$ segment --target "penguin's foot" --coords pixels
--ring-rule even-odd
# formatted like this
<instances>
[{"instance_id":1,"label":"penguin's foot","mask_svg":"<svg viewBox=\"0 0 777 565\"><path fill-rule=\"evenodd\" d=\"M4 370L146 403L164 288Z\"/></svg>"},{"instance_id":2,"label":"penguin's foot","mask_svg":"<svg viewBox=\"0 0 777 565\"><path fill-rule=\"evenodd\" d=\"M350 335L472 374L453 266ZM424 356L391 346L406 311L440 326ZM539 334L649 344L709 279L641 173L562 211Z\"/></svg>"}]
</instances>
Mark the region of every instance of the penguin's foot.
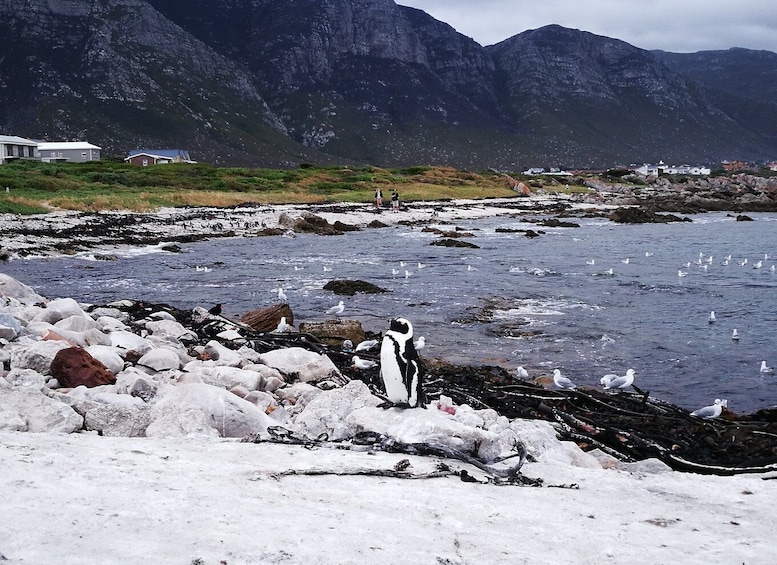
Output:
<instances>
[{"instance_id":1,"label":"penguin's foot","mask_svg":"<svg viewBox=\"0 0 777 565\"><path fill-rule=\"evenodd\" d=\"M409 403L405 402L401 403L394 403L389 401L385 401L376 407L386 409L390 408L394 408L407 409L412 408Z\"/></svg>"}]
</instances>

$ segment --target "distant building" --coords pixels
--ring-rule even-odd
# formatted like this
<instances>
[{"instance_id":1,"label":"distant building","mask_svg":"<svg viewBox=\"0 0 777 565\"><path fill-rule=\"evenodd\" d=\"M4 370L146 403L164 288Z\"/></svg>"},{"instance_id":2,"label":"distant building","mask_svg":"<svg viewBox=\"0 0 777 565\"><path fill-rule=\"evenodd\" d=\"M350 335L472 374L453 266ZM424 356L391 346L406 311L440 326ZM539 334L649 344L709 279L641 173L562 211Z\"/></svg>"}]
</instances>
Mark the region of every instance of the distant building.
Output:
<instances>
[{"instance_id":1,"label":"distant building","mask_svg":"<svg viewBox=\"0 0 777 565\"><path fill-rule=\"evenodd\" d=\"M5 164L10 161L21 159L36 160L39 158L37 149L38 145L35 141L15 136L10 136L0 135L0 165Z\"/></svg>"},{"instance_id":2,"label":"distant building","mask_svg":"<svg viewBox=\"0 0 777 565\"><path fill-rule=\"evenodd\" d=\"M100 154L101 148L87 142L38 142L38 152L41 160L45 162L83 162L100 160Z\"/></svg>"},{"instance_id":3,"label":"distant building","mask_svg":"<svg viewBox=\"0 0 777 565\"><path fill-rule=\"evenodd\" d=\"M644 176L658 176L659 174L674 175L688 175L705 176L711 174L711 168L701 166L679 165L667 165L661 160L657 165L645 164L633 170L638 173Z\"/></svg>"},{"instance_id":4,"label":"distant building","mask_svg":"<svg viewBox=\"0 0 777 565\"><path fill-rule=\"evenodd\" d=\"M738 171L743 170L750 170L753 168L749 162L743 161L723 161L721 164L723 169L728 172Z\"/></svg>"},{"instance_id":5,"label":"distant building","mask_svg":"<svg viewBox=\"0 0 777 565\"><path fill-rule=\"evenodd\" d=\"M145 149L130 151L128 156L123 161L142 166L158 164L183 163L188 163L192 164L197 162L190 159L188 150L176 149Z\"/></svg>"}]
</instances>

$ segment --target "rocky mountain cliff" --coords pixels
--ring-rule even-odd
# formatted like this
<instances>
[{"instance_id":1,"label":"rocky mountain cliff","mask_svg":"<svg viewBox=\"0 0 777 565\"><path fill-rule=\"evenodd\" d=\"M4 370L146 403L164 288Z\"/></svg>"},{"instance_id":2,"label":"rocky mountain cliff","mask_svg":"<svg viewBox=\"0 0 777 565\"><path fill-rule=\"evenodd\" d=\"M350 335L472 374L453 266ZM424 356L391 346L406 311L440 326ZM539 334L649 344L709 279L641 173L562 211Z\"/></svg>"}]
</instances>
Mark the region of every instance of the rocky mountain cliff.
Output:
<instances>
[{"instance_id":1,"label":"rocky mountain cliff","mask_svg":"<svg viewBox=\"0 0 777 565\"><path fill-rule=\"evenodd\" d=\"M389 0L102 0L93 3L62 0L0 0L0 37L10 38L0 59L0 132L39 138L86 138L116 155L140 146L186 147L197 159L221 164L288 165L299 163L368 163L382 165L445 164L466 168L496 167L514 170L535 165L599 166L656 160L716 163L722 159L768 159L777 156L777 105L770 99L721 88L704 73L704 64L683 64L671 54L644 51L617 40L555 26L527 31L496 45L485 48L420 10L400 6ZM777 62L766 59L755 63L777 74ZM756 92L758 80L753 78L749 93Z\"/></svg>"}]
</instances>

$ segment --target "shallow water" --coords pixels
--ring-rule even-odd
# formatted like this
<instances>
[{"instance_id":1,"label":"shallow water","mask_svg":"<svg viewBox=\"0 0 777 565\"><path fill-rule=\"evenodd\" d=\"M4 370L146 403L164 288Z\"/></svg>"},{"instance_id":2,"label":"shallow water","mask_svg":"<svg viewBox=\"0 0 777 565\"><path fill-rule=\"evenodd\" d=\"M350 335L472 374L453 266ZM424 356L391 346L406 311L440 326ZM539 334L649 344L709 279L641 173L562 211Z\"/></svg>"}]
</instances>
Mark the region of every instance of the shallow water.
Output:
<instances>
[{"instance_id":1,"label":"shallow water","mask_svg":"<svg viewBox=\"0 0 777 565\"><path fill-rule=\"evenodd\" d=\"M472 231L477 249L429 246L439 236L406 226L367 230L334 237L312 236L221 239L184 245L182 253L167 253L155 248L121 250L117 261L97 261L89 256L15 260L0 268L48 297L70 296L82 301L101 304L126 297L164 303L184 308L224 303L224 314L233 316L277 302L277 288L284 288L297 322L326 319L325 310L341 299L322 288L332 278L366 280L391 291L387 294L346 297L344 317L358 319L368 331L385 331L389 317L405 315L427 342L426 356L443 356L456 363L482 363L526 367L532 377L558 368L579 385L597 386L602 375L636 369L636 385L663 399L693 409L727 397L731 411L746 412L777 403L777 374L765 376L758 371L762 359L777 365L777 274L769 269L777 260L777 214L750 214L756 222L738 222L724 213L692 216L694 222L662 225L618 225L601 219L579 220L580 228L543 228L544 236L530 239L519 233L499 233L497 227L538 229L515 218L502 217L457 222L456 226ZM472 318L487 305L491 316L485 323ZM734 327L740 332L740 341L730 339ZM715 311L717 322L708 324L709 311Z\"/></svg>"}]
</instances>

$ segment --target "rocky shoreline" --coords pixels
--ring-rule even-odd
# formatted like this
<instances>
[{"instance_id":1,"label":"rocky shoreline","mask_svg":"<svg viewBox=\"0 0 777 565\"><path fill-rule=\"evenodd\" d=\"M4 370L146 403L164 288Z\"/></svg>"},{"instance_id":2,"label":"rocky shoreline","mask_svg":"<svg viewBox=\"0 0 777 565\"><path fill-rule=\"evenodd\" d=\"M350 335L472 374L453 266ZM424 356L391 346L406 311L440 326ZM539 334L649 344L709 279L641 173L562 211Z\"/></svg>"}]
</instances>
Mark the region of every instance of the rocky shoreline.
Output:
<instances>
[{"instance_id":1,"label":"rocky shoreline","mask_svg":"<svg viewBox=\"0 0 777 565\"><path fill-rule=\"evenodd\" d=\"M0 248L0 260L39 255L70 255L95 249L97 258L112 259L110 249L122 246L146 246L163 244L167 251L176 252L179 244L214 238L275 236L304 232L331 235L395 224L423 225L452 223L458 220L501 215L527 216L540 227L547 225L574 225L559 219L581 217L606 217L622 223L689 221L680 215L719 211L728 211L746 218L746 212L777 212L777 179L743 174L729 177L711 177L674 183L664 178L650 179L628 176L616 183L606 183L595 177L579 178L574 181L590 188L590 193L546 192L541 182L531 195L508 198L473 200L424 201L403 203L399 213L391 213L388 208L376 209L370 204L261 205L247 204L224 208L168 208L149 213L135 213L123 211L78 212L54 211L48 214L27 216L0 214L0 230L4 235ZM533 237L539 234L533 229L527 236Z\"/></svg>"}]
</instances>

